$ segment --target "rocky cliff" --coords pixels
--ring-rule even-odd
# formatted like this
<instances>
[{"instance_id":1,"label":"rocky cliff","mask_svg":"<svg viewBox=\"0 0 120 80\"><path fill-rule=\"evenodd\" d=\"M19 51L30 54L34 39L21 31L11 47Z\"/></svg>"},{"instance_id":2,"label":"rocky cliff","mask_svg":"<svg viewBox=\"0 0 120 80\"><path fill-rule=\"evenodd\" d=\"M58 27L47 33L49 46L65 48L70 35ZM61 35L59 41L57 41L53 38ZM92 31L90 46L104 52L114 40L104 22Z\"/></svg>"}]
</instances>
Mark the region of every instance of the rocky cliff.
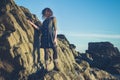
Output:
<instances>
[{"instance_id":1,"label":"rocky cliff","mask_svg":"<svg viewBox=\"0 0 120 80\"><path fill-rule=\"evenodd\" d=\"M85 52L88 53L89 53L89 56L90 54L93 60L91 63L92 68L93 67L97 67L101 69L105 70L111 73L112 74L120 74L120 54L119 50L115 47L114 46L112 43L108 42L92 42L94 43L89 43L89 45L87 46L89 46L87 51Z\"/></svg>"},{"instance_id":2,"label":"rocky cliff","mask_svg":"<svg viewBox=\"0 0 120 80\"><path fill-rule=\"evenodd\" d=\"M35 21L36 25L41 25L41 23L34 14L31 14L29 10L23 7L17 6L13 0L1 0L0 5L0 80L90 80L109 79L115 79L113 76L106 72L105 71L94 68L90 68L89 64L85 61L80 58L79 61L76 62L75 57L78 56L78 52L75 50L75 46L74 45L69 43L69 42L64 35L58 35L58 43L59 67L59 71L53 70L54 66L53 61L49 64L48 68L45 67L44 52L44 50L43 49L38 47L38 41L41 37L40 38L41 33L36 31L27 21L27 18L29 18ZM49 53L51 57L53 54L53 53L52 49L49 49ZM41 64L37 61L41 61L42 64ZM49 71L47 72L46 73L46 68Z\"/></svg>"}]
</instances>

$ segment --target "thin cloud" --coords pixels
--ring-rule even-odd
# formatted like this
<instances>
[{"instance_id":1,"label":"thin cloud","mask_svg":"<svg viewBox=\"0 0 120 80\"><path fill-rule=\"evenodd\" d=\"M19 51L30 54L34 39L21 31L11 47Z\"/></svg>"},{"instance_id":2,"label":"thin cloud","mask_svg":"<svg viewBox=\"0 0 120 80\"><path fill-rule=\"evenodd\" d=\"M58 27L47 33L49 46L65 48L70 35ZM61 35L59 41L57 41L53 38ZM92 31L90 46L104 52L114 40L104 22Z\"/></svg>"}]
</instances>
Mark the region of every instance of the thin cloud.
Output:
<instances>
[{"instance_id":1,"label":"thin cloud","mask_svg":"<svg viewBox=\"0 0 120 80\"><path fill-rule=\"evenodd\" d=\"M72 34L67 34L68 36L75 37L80 37L93 38L111 38L114 39L112 38L116 39L120 39L120 34L116 35L106 34L83 34L79 33L75 34L76 33Z\"/></svg>"}]
</instances>

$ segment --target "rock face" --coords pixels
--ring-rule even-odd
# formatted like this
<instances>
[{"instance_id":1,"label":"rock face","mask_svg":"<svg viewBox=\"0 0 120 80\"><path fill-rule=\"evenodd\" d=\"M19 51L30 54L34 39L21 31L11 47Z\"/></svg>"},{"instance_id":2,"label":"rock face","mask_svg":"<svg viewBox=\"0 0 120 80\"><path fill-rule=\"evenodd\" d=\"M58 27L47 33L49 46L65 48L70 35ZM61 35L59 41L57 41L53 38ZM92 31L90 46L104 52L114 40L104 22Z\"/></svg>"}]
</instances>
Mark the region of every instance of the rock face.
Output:
<instances>
[{"instance_id":1,"label":"rock face","mask_svg":"<svg viewBox=\"0 0 120 80\"><path fill-rule=\"evenodd\" d=\"M37 32L27 21L27 18L34 20L35 24L40 26L42 24L41 23L34 14L31 14L28 9L24 8L25 7L20 7L15 4L13 0L1 0L0 5L0 80L87 80L106 79L115 79L113 76L104 71L97 69L92 69L87 62L83 60L79 60L78 63L76 61L74 57L78 55L78 53L75 49L75 47L74 45L69 43L69 42L64 35L58 35L58 43L59 67L59 71L57 71L53 70L54 66L53 61L49 64L47 68L45 66L44 54L44 50L41 48L39 48L39 40L41 37L41 32ZM52 49L49 49L49 52L50 56L53 56L53 52ZM46 72L46 68L48 70L50 71L48 72ZM41 65L39 62L39 61L42 63Z\"/></svg>"},{"instance_id":2,"label":"rock face","mask_svg":"<svg viewBox=\"0 0 120 80\"><path fill-rule=\"evenodd\" d=\"M108 42L96 42L94 43L89 43L89 46L87 51L85 52L88 53L89 53L89 56L90 54L93 60L91 63L91 64L93 67L97 67L101 69L105 70L111 73L112 74L120 74L120 52L119 51L116 47L112 46L114 45Z\"/></svg>"}]
</instances>

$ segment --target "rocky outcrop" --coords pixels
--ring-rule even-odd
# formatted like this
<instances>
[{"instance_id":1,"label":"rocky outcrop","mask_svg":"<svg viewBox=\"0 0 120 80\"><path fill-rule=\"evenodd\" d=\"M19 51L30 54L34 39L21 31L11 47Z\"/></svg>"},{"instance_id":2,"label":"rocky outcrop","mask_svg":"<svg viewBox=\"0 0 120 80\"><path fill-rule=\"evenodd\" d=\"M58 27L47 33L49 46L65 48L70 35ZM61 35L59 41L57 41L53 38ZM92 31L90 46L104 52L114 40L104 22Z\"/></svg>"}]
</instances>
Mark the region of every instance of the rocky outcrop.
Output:
<instances>
[{"instance_id":1,"label":"rocky outcrop","mask_svg":"<svg viewBox=\"0 0 120 80\"><path fill-rule=\"evenodd\" d=\"M93 67L97 67L101 69L105 70L111 73L112 74L120 74L120 54L119 50L115 47L114 46L114 45L109 42L96 42L92 43L89 43L89 46L87 51L85 52L90 54L93 59L93 61L91 61L91 66Z\"/></svg>"},{"instance_id":2,"label":"rocky outcrop","mask_svg":"<svg viewBox=\"0 0 120 80\"><path fill-rule=\"evenodd\" d=\"M41 48L39 48L39 39L41 39L41 32L36 31L27 21L28 18L32 20L37 24L35 25L41 25L41 23L34 14L31 14L29 10L23 7L20 7L15 4L13 0L2 0L0 4L0 80L86 80L105 79L116 79L111 75L107 73L107 72L96 69L92 69L87 62L83 60L79 60L79 61L77 64L74 56L78 56L78 52L75 50L75 46L74 45L69 43L69 42L64 35L58 35L58 49L57 47L59 54L58 52L59 58L59 71L53 70L54 66L53 61L49 64L47 68L45 66L44 54L44 50ZM50 56L53 56L53 52L52 49L49 49L49 52ZM49 72L46 72L46 68L48 71Z\"/></svg>"}]
</instances>

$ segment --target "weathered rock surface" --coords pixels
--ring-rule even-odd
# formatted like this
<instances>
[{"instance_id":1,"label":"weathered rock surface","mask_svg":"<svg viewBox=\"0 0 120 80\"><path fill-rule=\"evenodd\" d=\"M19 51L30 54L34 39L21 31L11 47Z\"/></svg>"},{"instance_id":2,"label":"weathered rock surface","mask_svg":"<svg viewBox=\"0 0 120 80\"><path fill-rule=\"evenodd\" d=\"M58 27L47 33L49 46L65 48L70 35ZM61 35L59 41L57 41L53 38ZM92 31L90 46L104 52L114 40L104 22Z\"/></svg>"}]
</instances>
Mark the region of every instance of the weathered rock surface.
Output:
<instances>
[{"instance_id":1,"label":"weathered rock surface","mask_svg":"<svg viewBox=\"0 0 120 80\"><path fill-rule=\"evenodd\" d=\"M13 0L1 0L0 7L0 80L91 80L110 79L115 79L115 78L106 72L98 69L94 69L90 68L89 63L81 59L77 64L76 61L74 57L78 56L78 52L75 50L75 46L74 45L69 43L69 42L64 35L58 35L58 43L59 67L59 71L57 71L53 70L54 65L52 60L51 62L47 69L50 71L48 72L46 72L45 62L44 57L44 50L41 48L39 48L39 41L41 33L36 31L27 21L27 18L29 18L35 21L36 25L41 25L41 23L34 14L31 14L28 9L24 8L25 7L20 7L15 4ZM53 52L52 49L49 49L49 52L50 56L53 56ZM40 60L41 64L39 62Z\"/></svg>"},{"instance_id":2,"label":"weathered rock surface","mask_svg":"<svg viewBox=\"0 0 120 80\"><path fill-rule=\"evenodd\" d=\"M87 51L85 52L89 53L89 56L90 54L93 60L91 65L94 67L98 67L99 68L107 71L111 73L112 74L120 74L120 54L119 50L115 47L114 46L114 45L108 42L97 42L93 43L89 43L89 46Z\"/></svg>"}]
</instances>

